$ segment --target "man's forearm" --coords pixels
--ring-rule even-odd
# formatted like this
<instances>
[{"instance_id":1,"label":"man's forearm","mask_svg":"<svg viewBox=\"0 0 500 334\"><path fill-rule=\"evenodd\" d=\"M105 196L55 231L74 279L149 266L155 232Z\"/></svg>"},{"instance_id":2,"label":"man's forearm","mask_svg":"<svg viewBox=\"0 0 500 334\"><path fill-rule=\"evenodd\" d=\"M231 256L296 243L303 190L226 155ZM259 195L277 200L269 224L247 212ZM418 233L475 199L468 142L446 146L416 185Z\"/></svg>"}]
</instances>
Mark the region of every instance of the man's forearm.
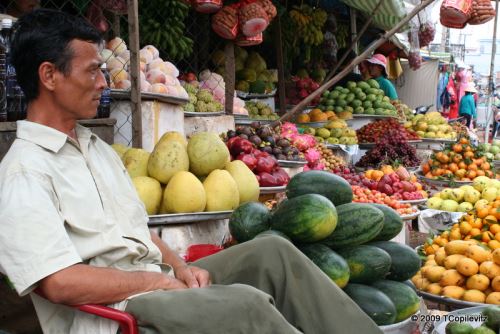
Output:
<instances>
[{"instance_id":1,"label":"man's forearm","mask_svg":"<svg viewBox=\"0 0 500 334\"><path fill-rule=\"evenodd\" d=\"M110 268L95 267L83 264L76 264L53 274L41 280L39 285L42 292L46 298L55 303L70 305L78 305L91 303L98 304L108 304L121 301L134 294L161 289L170 289L185 288L185 285L177 280L161 273L140 271L132 272L128 272Z\"/></svg>"}]
</instances>

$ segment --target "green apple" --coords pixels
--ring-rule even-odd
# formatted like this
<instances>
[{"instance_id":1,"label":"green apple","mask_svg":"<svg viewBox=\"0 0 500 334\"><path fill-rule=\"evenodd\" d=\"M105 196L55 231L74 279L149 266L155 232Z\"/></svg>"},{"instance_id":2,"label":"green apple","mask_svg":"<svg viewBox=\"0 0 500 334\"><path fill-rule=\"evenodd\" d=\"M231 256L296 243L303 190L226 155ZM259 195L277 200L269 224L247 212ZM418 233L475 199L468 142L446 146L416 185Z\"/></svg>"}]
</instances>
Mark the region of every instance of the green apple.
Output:
<instances>
[{"instance_id":1,"label":"green apple","mask_svg":"<svg viewBox=\"0 0 500 334\"><path fill-rule=\"evenodd\" d=\"M474 208L472 204L468 202L464 202L460 203L457 209L457 212L467 212L473 210L473 208Z\"/></svg>"},{"instance_id":2,"label":"green apple","mask_svg":"<svg viewBox=\"0 0 500 334\"><path fill-rule=\"evenodd\" d=\"M474 189L470 190L470 189L465 191L464 199L466 202L470 202L471 204L475 204L477 201L481 199L481 193L478 191Z\"/></svg>"},{"instance_id":3,"label":"green apple","mask_svg":"<svg viewBox=\"0 0 500 334\"><path fill-rule=\"evenodd\" d=\"M491 183L491 179L485 176L477 176L473 181L473 186L477 191L482 192L485 188L489 187Z\"/></svg>"},{"instance_id":4,"label":"green apple","mask_svg":"<svg viewBox=\"0 0 500 334\"><path fill-rule=\"evenodd\" d=\"M497 188L493 187L488 187L484 189L482 193L482 199L486 199L490 202L496 201L495 200L497 196Z\"/></svg>"},{"instance_id":5,"label":"green apple","mask_svg":"<svg viewBox=\"0 0 500 334\"><path fill-rule=\"evenodd\" d=\"M426 205L427 203L427 207L431 209L439 210L444 200L438 197L433 197L429 199L428 198Z\"/></svg>"},{"instance_id":6,"label":"green apple","mask_svg":"<svg viewBox=\"0 0 500 334\"><path fill-rule=\"evenodd\" d=\"M459 205L456 201L449 199L442 201L442 203L440 209L444 211L454 212L457 211Z\"/></svg>"}]
</instances>

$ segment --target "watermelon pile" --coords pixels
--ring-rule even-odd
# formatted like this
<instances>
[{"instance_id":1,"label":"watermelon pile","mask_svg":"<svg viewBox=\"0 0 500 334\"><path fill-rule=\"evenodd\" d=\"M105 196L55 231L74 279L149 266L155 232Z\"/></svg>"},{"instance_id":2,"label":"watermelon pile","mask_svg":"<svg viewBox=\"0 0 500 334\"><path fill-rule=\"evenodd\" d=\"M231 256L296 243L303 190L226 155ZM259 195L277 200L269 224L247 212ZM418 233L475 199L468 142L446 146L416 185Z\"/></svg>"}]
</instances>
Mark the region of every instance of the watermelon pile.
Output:
<instances>
[{"instance_id":1,"label":"watermelon pile","mask_svg":"<svg viewBox=\"0 0 500 334\"><path fill-rule=\"evenodd\" d=\"M271 211L261 203L246 203L235 210L229 221L229 229L234 239L239 243L270 234L281 236L291 241L308 257L336 284L341 288L379 325L388 325L402 321L408 318L418 310L420 301L409 280L420 269L420 259L414 250L407 246L391 241L403 228L403 222L398 214L392 209L383 205L360 203L352 203L353 195L351 187L342 177L323 171L307 171L295 175L287 186L287 198Z\"/></svg>"}]
</instances>

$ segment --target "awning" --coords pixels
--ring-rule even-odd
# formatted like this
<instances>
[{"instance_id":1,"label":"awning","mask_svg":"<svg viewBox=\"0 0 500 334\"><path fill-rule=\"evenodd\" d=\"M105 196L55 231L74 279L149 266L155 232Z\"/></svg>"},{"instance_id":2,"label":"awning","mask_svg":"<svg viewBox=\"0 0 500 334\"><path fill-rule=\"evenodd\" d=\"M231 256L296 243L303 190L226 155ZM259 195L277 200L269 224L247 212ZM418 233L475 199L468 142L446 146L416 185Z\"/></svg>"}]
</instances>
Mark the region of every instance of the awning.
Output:
<instances>
[{"instance_id":1,"label":"awning","mask_svg":"<svg viewBox=\"0 0 500 334\"><path fill-rule=\"evenodd\" d=\"M381 6L378 10L373 19L373 25L383 30L390 30L406 16L407 11L411 10L414 7L401 0L384 0ZM349 6L360 11L363 15L371 17L378 3L378 0L340 0ZM407 7L411 6L411 8Z\"/></svg>"}]
</instances>

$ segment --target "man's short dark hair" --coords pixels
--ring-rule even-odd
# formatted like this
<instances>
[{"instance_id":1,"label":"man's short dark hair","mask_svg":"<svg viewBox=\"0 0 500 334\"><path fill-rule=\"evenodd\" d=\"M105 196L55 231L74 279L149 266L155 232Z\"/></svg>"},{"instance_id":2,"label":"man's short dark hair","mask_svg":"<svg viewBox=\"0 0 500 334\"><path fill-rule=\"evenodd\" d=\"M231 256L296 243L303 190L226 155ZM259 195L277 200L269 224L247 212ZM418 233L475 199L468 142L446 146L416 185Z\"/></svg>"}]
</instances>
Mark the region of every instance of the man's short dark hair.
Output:
<instances>
[{"instance_id":1,"label":"man's short dark hair","mask_svg":"<svg viewBox=\"0 0 500 334\"><path fill-rule=\"evenodd\" d=\"M70 73L73 56L73 51L68 44L75 39L86 41L98 44L102 41L101 34L92 25L82 18L73 16L63 12L49 9L37 9L21 17L14 26L11 49L11 58L17 74L17 80L25 95L28 103L39 96L39 81L38 68L44 62L51 62L56 66L57 70L66 75Z\"/></svg>"}]
</instances>

